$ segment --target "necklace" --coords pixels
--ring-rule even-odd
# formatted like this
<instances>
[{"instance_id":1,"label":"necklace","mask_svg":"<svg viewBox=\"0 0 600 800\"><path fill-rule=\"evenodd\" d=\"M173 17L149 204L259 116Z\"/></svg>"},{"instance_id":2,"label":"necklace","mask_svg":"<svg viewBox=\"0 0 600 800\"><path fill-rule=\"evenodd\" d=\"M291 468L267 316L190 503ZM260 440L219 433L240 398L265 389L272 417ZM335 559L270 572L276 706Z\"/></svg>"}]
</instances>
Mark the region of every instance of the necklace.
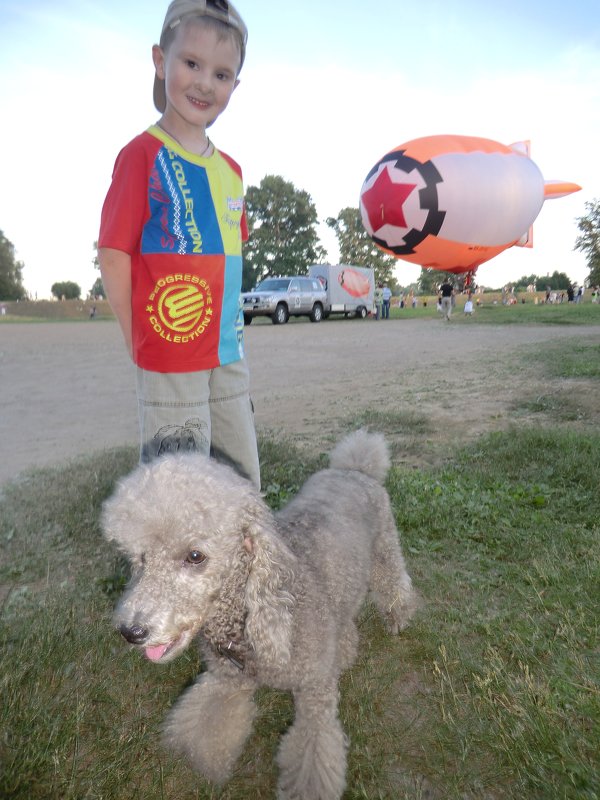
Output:
<instances>
[{"instance_id":1,"label":"necklace","mask_svg":"<svg viewBox=\"0 0 600 800\"><path fill-rule=\"evenodd\" d=\"M156 124L165 134L178 143L181 148L187 152L194 152L187 149L182 143L181 141L158 122ZM202 157L207 153L211 146L211 142L208 136L206 136L206 145L202 151L196 154Z\"/></svg>"}]
</instances>

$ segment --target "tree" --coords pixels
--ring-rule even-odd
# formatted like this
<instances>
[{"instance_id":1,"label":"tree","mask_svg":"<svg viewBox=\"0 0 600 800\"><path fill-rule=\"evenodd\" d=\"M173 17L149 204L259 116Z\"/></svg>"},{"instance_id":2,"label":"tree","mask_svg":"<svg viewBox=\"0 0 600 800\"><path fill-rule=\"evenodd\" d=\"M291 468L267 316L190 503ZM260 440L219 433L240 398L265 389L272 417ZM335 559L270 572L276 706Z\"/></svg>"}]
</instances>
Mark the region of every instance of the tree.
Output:
<instances>
[{"instance_id":1,"label":"tree","mask_svg":"<svg viewBox=\"0 0 600 800\"><path fill-rule=\"evenodd\" d=\"M264 177L259 186L249 186L246 193L246 205L249 227L249 238L244 247L243 290L249 290L262 278L270 274L307 274L309 264L321 262L327 254L320 244L316 227L318 220L316 209L310 195L279 176L269 175Z\"/></svg>"},{"instance_id":2,"label":"tree","mask_svg":"<svg viewBox=\"0 0 600 800\"><path fill-rule=\"evenodd\" d=\"M570 287L572 282L566 273L555 270L551 275L542 276L538 278L537 284L539 289L545 289L548 287L553 290L566 290Z\"/></svg>"},{"instance_id":3,"label":"tree","mask_svg":"<svg viewBox=\"0 0 600 800\"><path fill-rule=\"evenodd\" d=\"M418 281L419 292L424 295L432 295L437 294L439 285L443 282L442 274L437 270L429 268L422 268Z\"/></svg>"},{"instance_id":4,"label":"tree","mask_svg":"<svg viewBox=\"0 0 600 800\"><path fill-rule=\"evenodd\" d=\"M346 207L339 212L336 218L329 217L326 221L328 226L334 230L338 240L340 252L340 263L374 268L376 281L389 284L396 283L392 273L398 261L376 246L368 234L363 225L359 209L352 207Z\"/></svg>"},{"instance_id":5,"label":"tree","mask_svg":"<svg viewBox=\"0 0 600 800\"><path fill-rule=\"evenodd\" d=\"M0 300L8 301L25 299L27 295L22 283L22 271L24 266L22 262L15 260L15 249L13 245L4 235L0 230Z\"/></svg>"},{"instance_id":6,"label":"tree","mask_svg":"<svg viewBox=\"0 0 600 800\"><path fill-rule=\"evenodd\" d=\"M51 294L58 299L79 299L81 295L81 289L79 285L71 281L55 282L51 287Z\"/></svg>"},{"instance_id":7,"label":"tree","mask_svg":"<svg viewBox=\"0 0 600 800\"><path fill-rule=\"evenodd\" d=\"M522 289L526 289L530 286L538 287L542 288L543 284L543 279L538 276L534 274L527 276L523 276L514 282L514 286L515 290Z\"/></svg>"},{"instance_id":8,"label":"tree","mask_svg":"<svg viewBox=\"0 0 600 800\"><path fill-rule=\"evenodd\" d=\"M97 278L89 292L89 294L92 299L97 298L104 298L106 297L101 277Z\"/></svg>"},{"instance_id":9,"label":"tree","mask_svg":"<svg viewBox=\"0 0 600 800\"><path fill-rule=\"evenodd\" d=\"M582 232L577 238L573 249L582 251L587 256L587 265L590 271L586 280L587 286L600 286L600 200L595 199L585 203L587 212L586 216L577 219L578 228Z\"/></svg>"},{"instance_id":10,"label":"tree","mask_svg":"<svg viewBox=\"0 0 600 800\"><path fill-rule=\"evenodd\" d=\"M99 297L106 298L106 294L103 286L102 277L97 278L89 292L89 296L93 299ZM98 256L98 241L96 240L93 244L94 257L92 261L94 268L100 270L100 264Z\"/></svg>"}]
</instances>

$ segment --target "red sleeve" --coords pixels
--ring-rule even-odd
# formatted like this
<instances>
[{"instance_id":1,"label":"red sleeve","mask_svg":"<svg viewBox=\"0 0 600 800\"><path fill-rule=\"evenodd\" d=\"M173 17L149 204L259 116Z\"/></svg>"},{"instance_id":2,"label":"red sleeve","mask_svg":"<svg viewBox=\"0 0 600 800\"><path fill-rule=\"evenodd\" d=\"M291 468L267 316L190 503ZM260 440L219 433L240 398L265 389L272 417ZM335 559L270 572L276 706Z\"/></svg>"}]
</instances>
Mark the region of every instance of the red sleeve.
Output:
<instances>
[{"instance_id":1,"label":"red sleeve","mask_svg":"<svg viewBox=\"0 0 600 800\"><path fill-rule=\"evenodd\" d=\"M125 147L118 155L113 172L112 182L103 205L98 243L98 247L107 247L123 251L132 255L139 247L139 242L148 213L148 158L145 148L140 144L139 137Z\"/></svg>"}]
</instances>

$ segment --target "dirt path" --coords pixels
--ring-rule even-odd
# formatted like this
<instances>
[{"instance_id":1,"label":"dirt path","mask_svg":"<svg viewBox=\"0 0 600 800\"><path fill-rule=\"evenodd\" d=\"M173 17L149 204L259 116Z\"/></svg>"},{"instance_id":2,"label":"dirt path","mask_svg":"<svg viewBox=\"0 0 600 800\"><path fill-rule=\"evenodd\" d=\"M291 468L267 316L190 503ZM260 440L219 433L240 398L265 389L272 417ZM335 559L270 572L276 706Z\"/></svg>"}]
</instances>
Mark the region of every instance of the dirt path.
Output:
<instances>
[{"instance_id":1,"label":"dirt path","mask_svg":"<svg viewBox=\"0 0 600 800\"><path fill-rule=\"evenodd\" d=\"M428 451L407 456L408 460L434 460L441 448L488 430L499 429L510 423L514 399L546 392L549 383L536 368L535 345L555 340L599 337L600 327L558 326L531 326L445 325L439 319L406 321L332 320L316 325L304 321L281 326L254 324L245 330L258 430L288 435L302 444L318 444L338 433L364 409L404 416L404 425L427 419L430 430ZM70 458L107 447L137 442L137 416L133 369L124 352L116 322L79 322L0 325L0 484L27 468L58 464Z\"/></svg>"}]
</instances>

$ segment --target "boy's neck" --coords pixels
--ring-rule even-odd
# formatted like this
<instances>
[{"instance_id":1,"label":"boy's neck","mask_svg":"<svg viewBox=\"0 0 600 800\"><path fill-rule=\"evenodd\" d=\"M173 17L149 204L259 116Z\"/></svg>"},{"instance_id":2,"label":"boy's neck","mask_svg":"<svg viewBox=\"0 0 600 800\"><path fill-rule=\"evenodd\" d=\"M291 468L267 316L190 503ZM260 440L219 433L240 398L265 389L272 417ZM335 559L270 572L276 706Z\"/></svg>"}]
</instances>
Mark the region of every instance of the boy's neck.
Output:
<instances>
[{"instance_id":1,"label":"boy's neck","mask_svg":"<svg viewBox=\"0 0 600 800\"><path fill-rule=\"evenodd\" d=\"M195 155L208 157L211 153L212 144L205 130L199 129L192 131L179 131L175 125L163 117L155 124L165 133L178 144L183 149Z\"/></svg>"}]
</instances>

